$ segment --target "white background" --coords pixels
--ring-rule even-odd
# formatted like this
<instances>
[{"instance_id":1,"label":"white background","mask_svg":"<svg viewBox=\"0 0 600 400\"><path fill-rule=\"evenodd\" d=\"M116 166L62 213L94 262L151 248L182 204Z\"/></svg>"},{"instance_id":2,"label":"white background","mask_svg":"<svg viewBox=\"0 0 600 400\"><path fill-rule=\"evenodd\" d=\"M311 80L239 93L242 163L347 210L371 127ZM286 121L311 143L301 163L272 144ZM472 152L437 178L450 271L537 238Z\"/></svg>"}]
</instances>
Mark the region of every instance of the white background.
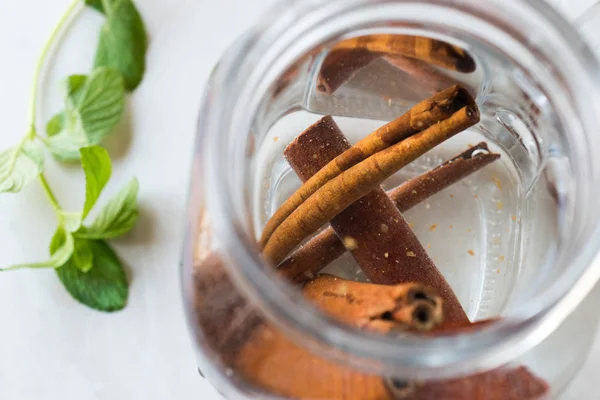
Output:
<instances>
[{"instance_id":1,"label":"white background","mask_svg":"<svg viewBox=\"0 0 600 400\"><path fill-rule=\"evenodd\" d=\"M199 105L206 79L223 50L265 10L272 0L137 0L151 37L146 79L130 101L127 133L112 139L108 146L115 157L112 178L103 199L114 193L134 175L140 179L142 216L133 233L113 242L132 277L129 305L123 312L111 315L94 312L76 303L65 291L52 271L21 271L0 274L0 400L45 400L218 399L216 393L197 373L192 349L181 309L178 276L183 217L196 120ZM0 0L0 149L15 144L26 131L31 81L37 58L48 35L71 0ZM37 183L18 195L0 195L0 266L44 259L55 224L53 213ZM86 12L74 28L75 37L67 39L63 56L56 59L43 86L42 121L55 112L60 95L56 87L59 78L69 73L87 73L101 19ZM76 209L82 200L83 182L76 170L59 168L50 162L48 176L61 202ZM600 366L600 349L598 343L585 368L565 398L594 399L600 396L593 388L595 372ZM575 16L590 0L570 1L567 12Z\"/></svg>"}]
</instances>

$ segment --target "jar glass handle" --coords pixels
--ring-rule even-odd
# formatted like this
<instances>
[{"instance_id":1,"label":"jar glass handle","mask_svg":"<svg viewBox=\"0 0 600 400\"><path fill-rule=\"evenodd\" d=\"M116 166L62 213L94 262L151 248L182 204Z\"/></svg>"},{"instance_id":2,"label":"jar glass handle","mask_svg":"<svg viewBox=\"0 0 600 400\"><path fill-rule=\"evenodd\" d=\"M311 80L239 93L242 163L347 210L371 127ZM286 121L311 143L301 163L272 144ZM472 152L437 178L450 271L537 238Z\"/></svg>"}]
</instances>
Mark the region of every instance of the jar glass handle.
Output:
<instances>
[{"instance_id":1,"label":"jar glass handle","mask_svg":"<svg viewBox=\"0 0 600 400\"><path fill-rule=\"evenodd\" d=\"M581 33L595 52L598 57L600 57L600 2L596 2L574 20L574 22Z\"/></svg>"}]
</instances>

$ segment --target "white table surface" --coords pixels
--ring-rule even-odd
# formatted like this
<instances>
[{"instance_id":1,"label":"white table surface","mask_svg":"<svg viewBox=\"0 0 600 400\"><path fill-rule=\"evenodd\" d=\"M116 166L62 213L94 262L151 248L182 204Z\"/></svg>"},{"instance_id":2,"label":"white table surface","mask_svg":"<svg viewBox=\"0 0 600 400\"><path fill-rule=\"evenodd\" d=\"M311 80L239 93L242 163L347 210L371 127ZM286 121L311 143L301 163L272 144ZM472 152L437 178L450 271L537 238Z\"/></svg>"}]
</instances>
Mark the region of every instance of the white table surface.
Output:
<instances>
[{"instance_id":1,"label":"white table surface","mask_svg":"<svg viewBox=\"0 0 600 400\"><path fill-rule=\"evenodd\" d=\"M112 243L133 276L129 304L123 312L109 315L91 311L72 300L51 270L3 273L0 278L0 400L44 400L218 399L216 392L197 374L193 352L181 309L178 277L183 217L197 113L206 79L223 50L266 9L273 0L136 0L151 35L147 74L143 84L130 100L130 124L132 133L110 140L111 154L115 155L113 178L103 198L113 194L134 175L140 179L142 217L132 233ZM0 108L1 120L0 149L13 145L24 134L34 65L47 36L71 0L1 0L0 5ZM39 186L35 183L19 195L0 195L0 265L46 259L48 241L56 227L53 213ZM75 24L81 35L66 40L67 57L59 58L49 72L42 103L43 120L55 112L60 96L55 83L68 73L86 72L94 51L94 41L101 21L91 13ZM64 204L75 208L82 200L83 182L76 170L65 170L49 164L49 179ZM586 383L591 383L600 364L600 349L598 341L585 368L565 398L594 399ZM568 12L574 14L592 0L570 1Z\"/></svg>"}]
</instances>

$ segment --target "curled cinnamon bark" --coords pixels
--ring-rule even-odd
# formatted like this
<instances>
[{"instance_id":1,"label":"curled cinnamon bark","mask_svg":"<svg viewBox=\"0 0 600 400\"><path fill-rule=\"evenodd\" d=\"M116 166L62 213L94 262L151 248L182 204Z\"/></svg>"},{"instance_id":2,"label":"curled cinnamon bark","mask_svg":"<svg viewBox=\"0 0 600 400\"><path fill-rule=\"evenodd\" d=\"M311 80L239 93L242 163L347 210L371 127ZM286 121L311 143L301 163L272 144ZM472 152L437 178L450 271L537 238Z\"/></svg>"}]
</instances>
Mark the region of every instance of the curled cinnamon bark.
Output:
<instances>
[{"instance_id":1,"label":"curled cinnamon bark","mask_svg":"<svg viewBox=\"0 0 600 400\"><path fill-rule=\"evenodd\" d=\"M319 309L329 315L341 321L363 329L372 330L382 333L389 333L395 330L410 330L427 331L441 324L443 319L442 304L442 299L422 284L411 283L398 285L375 285L345 280L328 274L324 274L306 284L303 289L303 295L310 301L316 304Z\"/></svg>"},{"instance_id":2,"label":"curled cinnamon bark","mask_svg":"<svg viewBox=\"0 0 600 400\"><path fill-rule=\"evenodd\" d=\"M317 190L296 209L276 228L263 249L263 257L273 265L278 265L295 247L342 211L368 193L397 171L428 151L451 137L473 125L479 121L479 112L476 105L464 107L449 118L438 123L421 132L402 141L382 151L376 153L330 180Z\"/></svg>"},{"instance_id":3,"label":"curled cinnamon bark","mask_svg":"<svg viewBox=\"0 0 600 400\"><path fill-rule=\"evenodd\" d=\"M265 247L276 229L306 200L325 184L345 171L372 156L425 129L440 129L436 125L443 124L444 129L451 129L453 124L459 123L460 117L466 111L471 114L469 124L474 124L480 119L473 97L461 86L456 85L441 92L415 106L402 116L378 129L360 141L354 146L338 156L309 179L277 210L267 223L263 231L260 242L261 247ZM325 119L322 123L329 123Z\"/></svg>"},{"instance_id":4,"label":"curled cinnamon bark","mask_svg":"<svg viewBox=\"0 0 600 400\"><path fill-rule=\"evenodd\" d=\"M408 181L387 193L400 212L405 212L424 200L486 166L499 158L499 154L490 153L486 143L482 142L459 155L424 174ZM279 267L279 271L288 279L296 283L300 283L312 278L325 267L346 252L346 248L335 232L333 228L329 227L290 255ZM290 156L286 156L291 164L298 165L293 169L298 170L306 167L301 158L296 155Z\"/></svg>"}]
</instances>

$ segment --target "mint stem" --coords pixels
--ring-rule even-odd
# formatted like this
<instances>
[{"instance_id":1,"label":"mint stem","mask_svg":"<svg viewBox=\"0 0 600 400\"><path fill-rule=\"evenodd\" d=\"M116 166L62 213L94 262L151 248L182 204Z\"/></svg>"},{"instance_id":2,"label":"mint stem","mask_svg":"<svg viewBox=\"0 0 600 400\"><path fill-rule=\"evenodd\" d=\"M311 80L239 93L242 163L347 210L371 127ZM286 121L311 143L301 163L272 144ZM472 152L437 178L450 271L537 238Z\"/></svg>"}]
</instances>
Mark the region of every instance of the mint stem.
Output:
<instances>
[{"instance_id":1,"label":"mint stem","mask_svg":"<svg viewBox=\"0 0 600 400\"><path fill-rule=\"evenodd\" d=\"M36 126L37 120L37 110L39 87L39 80L43 66L52 46L73 12L80 3L80 0L73 0L73 1L61 18L59 22L52 32L43 49L35 69L32 87L32 95L30 107L30 113L29 130L26 137L22 143L27 139L32 140L37 136L37 130ZM59 204L43 173L39 177L43 188L57 215L60 221L62 209Z\"/></svg>"},{"instance_id":2,"label":"mint stem","mask_svg":"<svg viewBox=\"0 0 600 400\"><path fill-rule=\"evenodd\" d=\"M37 115L38 92L39 86L39 80L44 63L51 48L59 34L61 33L62 29L75 9L79 4L81 0L74 0L62 17L57 25L52 32L43 49L37 65L36 66L33 80L32 95L30 107L30 126L28 134L28 139L34 139L37 133L36 125Z\"/></svg>"},{"instance_id":3,"label":"mint stem","mask_svg":"<svg viewBox=\"0 0 600 400\"><path fill-rule=\"evenodd\" d=\"M60 212L62 212L62 209L55 196L46 179L44 174L42 172L39 177L40 177L40 181L45 192L48 198L57 214L58 215L60 216Z\"/></svg>"}]
</instances>

